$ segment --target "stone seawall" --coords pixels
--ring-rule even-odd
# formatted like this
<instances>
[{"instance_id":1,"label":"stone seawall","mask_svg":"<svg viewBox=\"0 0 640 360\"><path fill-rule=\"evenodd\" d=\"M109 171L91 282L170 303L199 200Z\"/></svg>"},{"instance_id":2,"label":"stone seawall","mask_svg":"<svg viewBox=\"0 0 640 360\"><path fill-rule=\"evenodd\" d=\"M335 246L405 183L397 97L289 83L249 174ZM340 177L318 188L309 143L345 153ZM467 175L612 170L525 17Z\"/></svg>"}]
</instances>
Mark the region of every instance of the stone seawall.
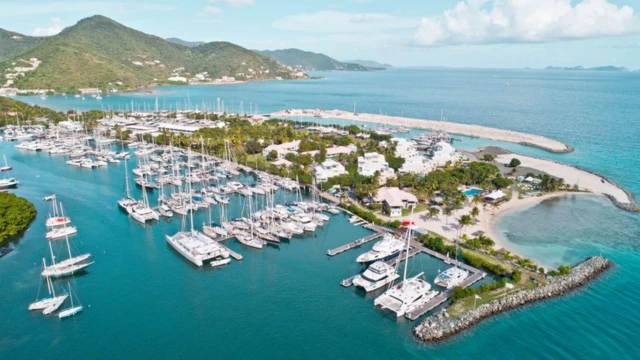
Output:
<instances>
[{"instance_id":1,"label":"stone seawall","mask_svg":"<svg viewBox=\"0 0 640 360\"><path fill-rule=\"evenodd\" d=\"M444 309L438 313L427 318L414 329L414 334L421 340L428 342L438 342L461 332L488 317L530 303L562 295L587 283L611 266L611 262L603 257L595 256L587 259L572 269L569 274L555 277L547 284L533 289L520 291L479 306L456 317L450 317Z\"/></svg>"}]
</instances>

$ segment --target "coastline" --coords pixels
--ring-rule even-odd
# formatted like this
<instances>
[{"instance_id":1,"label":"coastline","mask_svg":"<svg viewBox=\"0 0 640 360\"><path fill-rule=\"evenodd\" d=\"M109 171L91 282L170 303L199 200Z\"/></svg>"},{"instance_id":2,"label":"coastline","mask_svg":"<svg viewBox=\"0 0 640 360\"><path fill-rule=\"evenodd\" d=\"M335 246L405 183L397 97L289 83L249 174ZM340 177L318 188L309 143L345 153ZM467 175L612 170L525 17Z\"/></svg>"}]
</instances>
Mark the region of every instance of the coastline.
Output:
<instances>
[{"instance_id":1,"label":"coastline","mask_svg":"<svg viewBox=\"0 0 640 360\"><path fill-rule=\"evenodd\" d=\"M444 131L448 133L485 138L495 140L521 144L538 148L554 153L568 153L574 151L573 147L556 140L537 135L470 124L466 124L432 120L400 117L394 116L360 113L356 115L351 112L339 110L320 110L298 109L291 109L271 113L272 117L302 116L311 117L317 114L323 117L356 121L362 122L383 124L393 126L404 126L414 128L436 131Z\"/></svg>"},{"instance_id":2,"label":"coastline","mask_svg":"<svg viewBox=\"0 0 640 360\"><path fill-rule=\"evenodd\" d=\"M426 342L439 342L447 339L477 324L486 318L536 302L564 295L585 285L603 273L613 265L610 260L598 256L594 256L586 259L572 268L569 274L555 277L547 284L528 290L522 290L511 293L475 308L455 317L450 317L445 309L423 320L413 331L414 335L419 339Z\"/></svg>"}]
</instances>

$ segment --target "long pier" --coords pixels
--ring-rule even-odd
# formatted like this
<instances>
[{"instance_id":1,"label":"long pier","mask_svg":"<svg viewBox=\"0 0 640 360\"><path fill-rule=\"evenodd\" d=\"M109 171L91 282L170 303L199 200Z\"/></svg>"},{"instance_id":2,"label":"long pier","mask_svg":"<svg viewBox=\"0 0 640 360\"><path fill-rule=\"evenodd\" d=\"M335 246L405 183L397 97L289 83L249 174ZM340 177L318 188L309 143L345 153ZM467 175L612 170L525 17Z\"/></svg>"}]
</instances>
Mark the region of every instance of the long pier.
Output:
<instances>
[{"instance_id":1,"label":"long pier","mask_svg":"<svg viewBox=\"0 0 640 360\"><path fill-rule=\"evenodd\" d=\"M327 250L327 256L334 256L344 252L372 241L381 237L385 234L382 233L375 233L368 236L338 247L334 249Z\"/></svg>"},{"instance_id":2,"label":"long pier","mask_svg":"<svg viewBox=\"0 0 640 360\"><path fill-rule=\"evenodd\" d=\"M243 259L242 255L232 250L226 246L221 243L224 241L226 241L231 239L235 237L233 235L229 235L227 236L226 236L215 239L219 244L221 246L226 249L229 253L231 257L238 261Z\"/></svg>"}]
</instances>

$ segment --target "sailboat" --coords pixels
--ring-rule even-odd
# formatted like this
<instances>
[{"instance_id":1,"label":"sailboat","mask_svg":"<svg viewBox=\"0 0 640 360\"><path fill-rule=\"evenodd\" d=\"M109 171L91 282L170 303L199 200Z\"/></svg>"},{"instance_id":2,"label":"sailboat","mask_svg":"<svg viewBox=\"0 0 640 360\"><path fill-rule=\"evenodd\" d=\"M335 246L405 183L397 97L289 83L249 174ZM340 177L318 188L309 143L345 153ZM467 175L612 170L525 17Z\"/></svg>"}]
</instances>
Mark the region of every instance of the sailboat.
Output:
<instances>
[{"instance_id":1,"label":"sailboat","mask_svg":"<svg viewBox=\"0 0 640 360\"><path fill-rule=\"evenodd\" d=\"M142 202L138 203L138 205L132 207L132 211L130 214L134 219L140 223L144 224L148 221L155 220L159 220L159 214L154 210L150 208L148 198L145 187L143 185L142 190Z\"/></svg>"},{"instance_id":2,"label":"sailboat","mask_svg":"<svg viewBox=\"0 0 640 360\"><path fill-rule=\"evenodd\" d=\"M70 236L77 234L77 228L73 226L67 226L71 222L70 218L64 216L63 208L62 207L62 203L57 203L54 197L52 204L53 209L53 213L48 217L45 224L48 229L50 229L45 235L46 240L58 240ZM58 213L57 205L59 205L59 211Z\"/></svg>"},{"instance_id":3,"label":"sailboat","mask_svg":"<svg viewBox=\"0 0 640 360\"><path fill-rule=\"evenodd\" d=\"M83 306L79 303L79 298L78 301L78 305L74 305L73 299L74 295L69 282L68 287L70 295L69 297L71 301L70 307L66 309L61 311L58 315L59 319L62 319L73 316L82 311L83 310ZM76 297L77 299L77 294Z\"/></svg>"},{"instance_id":4,"label":"sailboat","mask_svg":"<svg viewBox=\"0 0 640 360\"><path fill-rule=\"evenodd\" d=\"M8 171L12 170L12 167L8 165L8 164L7 160L6 155L3 155L4 160L4 164L6 164L2 167L0 167L0 171Z\"/></svg>"},{"instance_id":5,"label":"sailboat","mask_svg":"<svg viewBox=\"0 0 640 360\"><path fill-rule=\"evenodd\" d=\"M188 181L187 183L190 203L188 207L190 220L190 231L184 231L185 223L185 216L182 224L183 230L171 236L167 235L165 237L166 241L179 253L197 266L202 266L204 261L219 258L229 258L229 252L214 240L194 229L193 218L193 200L191 186ZM191 155L189 150L188 157L188 165L190 165L190 159ZM190 178L190 166L187 166L188 175Z\"/></svg>"},{"instance_id":6,"label":"sailboat","mask_svg":"<svg viewBox=\"0 0 640 360\"><path fill-rule=\"evenodd\" d=\"M235 234L235 238L241 243L247 246L258 249L262 249L264 245L264 241L259 238L255 236L254 227L254 221L250 221L249 227L249 231L241 230L236 230ZM252 217L252 198L247 198L247 202L249 209L249 214L248 218L251 219Z\"/></svg>"},{"instance_id":7,"label":"sailboat","mask_svg":"<svg viewBox=\"0 0 640 360\"><path fill-rule=\"evenodd\" d=\"M221 236L225 236L229 233L224 229L220 227L214 226L214 225L211 214L211 205L210 203L208 207L209 223L207 224L203 224L203 233L213 239L217 238ZM223 211L221 207L221 212ZM222 215L221 213L221 217L222 219Z\"/></svg>"},{"instance_id":8,"label":"sailboat","mask_svg":"<svg viewBox=\"0 0 640 360\"><path fill-rule=\"evenodd\" d=\"M411 236L412 231L409 227L406 236L407 236L406 257L404 263L404 268L403 281L400 283L391 287L381 295L374 300L374 305L379 306L383 309L387 309L395 313L397 317L402 316L415 309L437 296L440 292L436 291L431 291L431 286L424 278L423 272L411 278L407 278L407 270L409 255ZM413 212L412 210L410 223L413 223Z\"/></svg>"},{"instance_id":9,"label":"sailboat","mask_svg":"<svg viewBox=\"0 0 640 360\"><path fill-rule=\"evenodd\" d=\"M60 295L56 295L54 285L49 277L45 277L48 292L49 296L45 298L36 301L30 304L28 308L31 311L43 311L43 314L47 315L57 310L64 302L68 296L68 294L64 293ZM47 268L46 267L46 261L43 257L43 267Z\"/></svg>"},{"instance_id":10,"label":"sailboat","mask_svg":"<svg viewBox=\"0 0 640 360\"><path fill-rule=\"evenodd\" d=\"M86 268L94 262L84 262L91 257L90 253L83 254L76 256L72 256L68 236L65 237L68 256L68 258L60 262L56 263L51 243L50 241L48 242L52 264L53 265L47 266L45 261L43 272L42 270L42 275L46 277L61 277L71 275Z\"/></svg>"},{"instance_id":11,"label":"sailboat","mask_svg":"<svg viewBox=\"0 0 640 360\"><path fill-rule=\"evenodd\" d=\"M124 163L125 179L125 198L118 200L118 204L122 210L126 211L129 215L133 212L133 208L139 205L138 201L132 198L131 194L131 190L129 184L128 171L127 166L127 162L125 159Z\"/></svg>"}]
</instances>

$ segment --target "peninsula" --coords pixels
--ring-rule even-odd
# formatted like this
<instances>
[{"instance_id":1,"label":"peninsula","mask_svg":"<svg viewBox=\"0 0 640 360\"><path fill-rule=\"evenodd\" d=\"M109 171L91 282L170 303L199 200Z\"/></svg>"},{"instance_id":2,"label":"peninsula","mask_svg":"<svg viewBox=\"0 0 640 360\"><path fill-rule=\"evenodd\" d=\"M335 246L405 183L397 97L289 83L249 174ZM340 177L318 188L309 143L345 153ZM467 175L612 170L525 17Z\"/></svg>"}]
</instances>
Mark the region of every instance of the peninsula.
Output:
<instances>
[{"instance_id":1,"label":"peninsula","mask_svg":"<svg viewBox=\"0 0 640 360\"><path fill-rule=\"evenodd\" d=\"M566 153L574 151L571 146L558 141L537 135L470 124L466 124L432 120L410 118L394 116L362 113L356 113L340 110L328 110L293 109L281 111L271 114L274 117L309 116L313 116L322 118L341 119L360 122L373 123L395 126L399 126L436 131L441 131L449 133L490 139L515 143L536 147L554 153Z\"/></svg>"}]
</instances>

